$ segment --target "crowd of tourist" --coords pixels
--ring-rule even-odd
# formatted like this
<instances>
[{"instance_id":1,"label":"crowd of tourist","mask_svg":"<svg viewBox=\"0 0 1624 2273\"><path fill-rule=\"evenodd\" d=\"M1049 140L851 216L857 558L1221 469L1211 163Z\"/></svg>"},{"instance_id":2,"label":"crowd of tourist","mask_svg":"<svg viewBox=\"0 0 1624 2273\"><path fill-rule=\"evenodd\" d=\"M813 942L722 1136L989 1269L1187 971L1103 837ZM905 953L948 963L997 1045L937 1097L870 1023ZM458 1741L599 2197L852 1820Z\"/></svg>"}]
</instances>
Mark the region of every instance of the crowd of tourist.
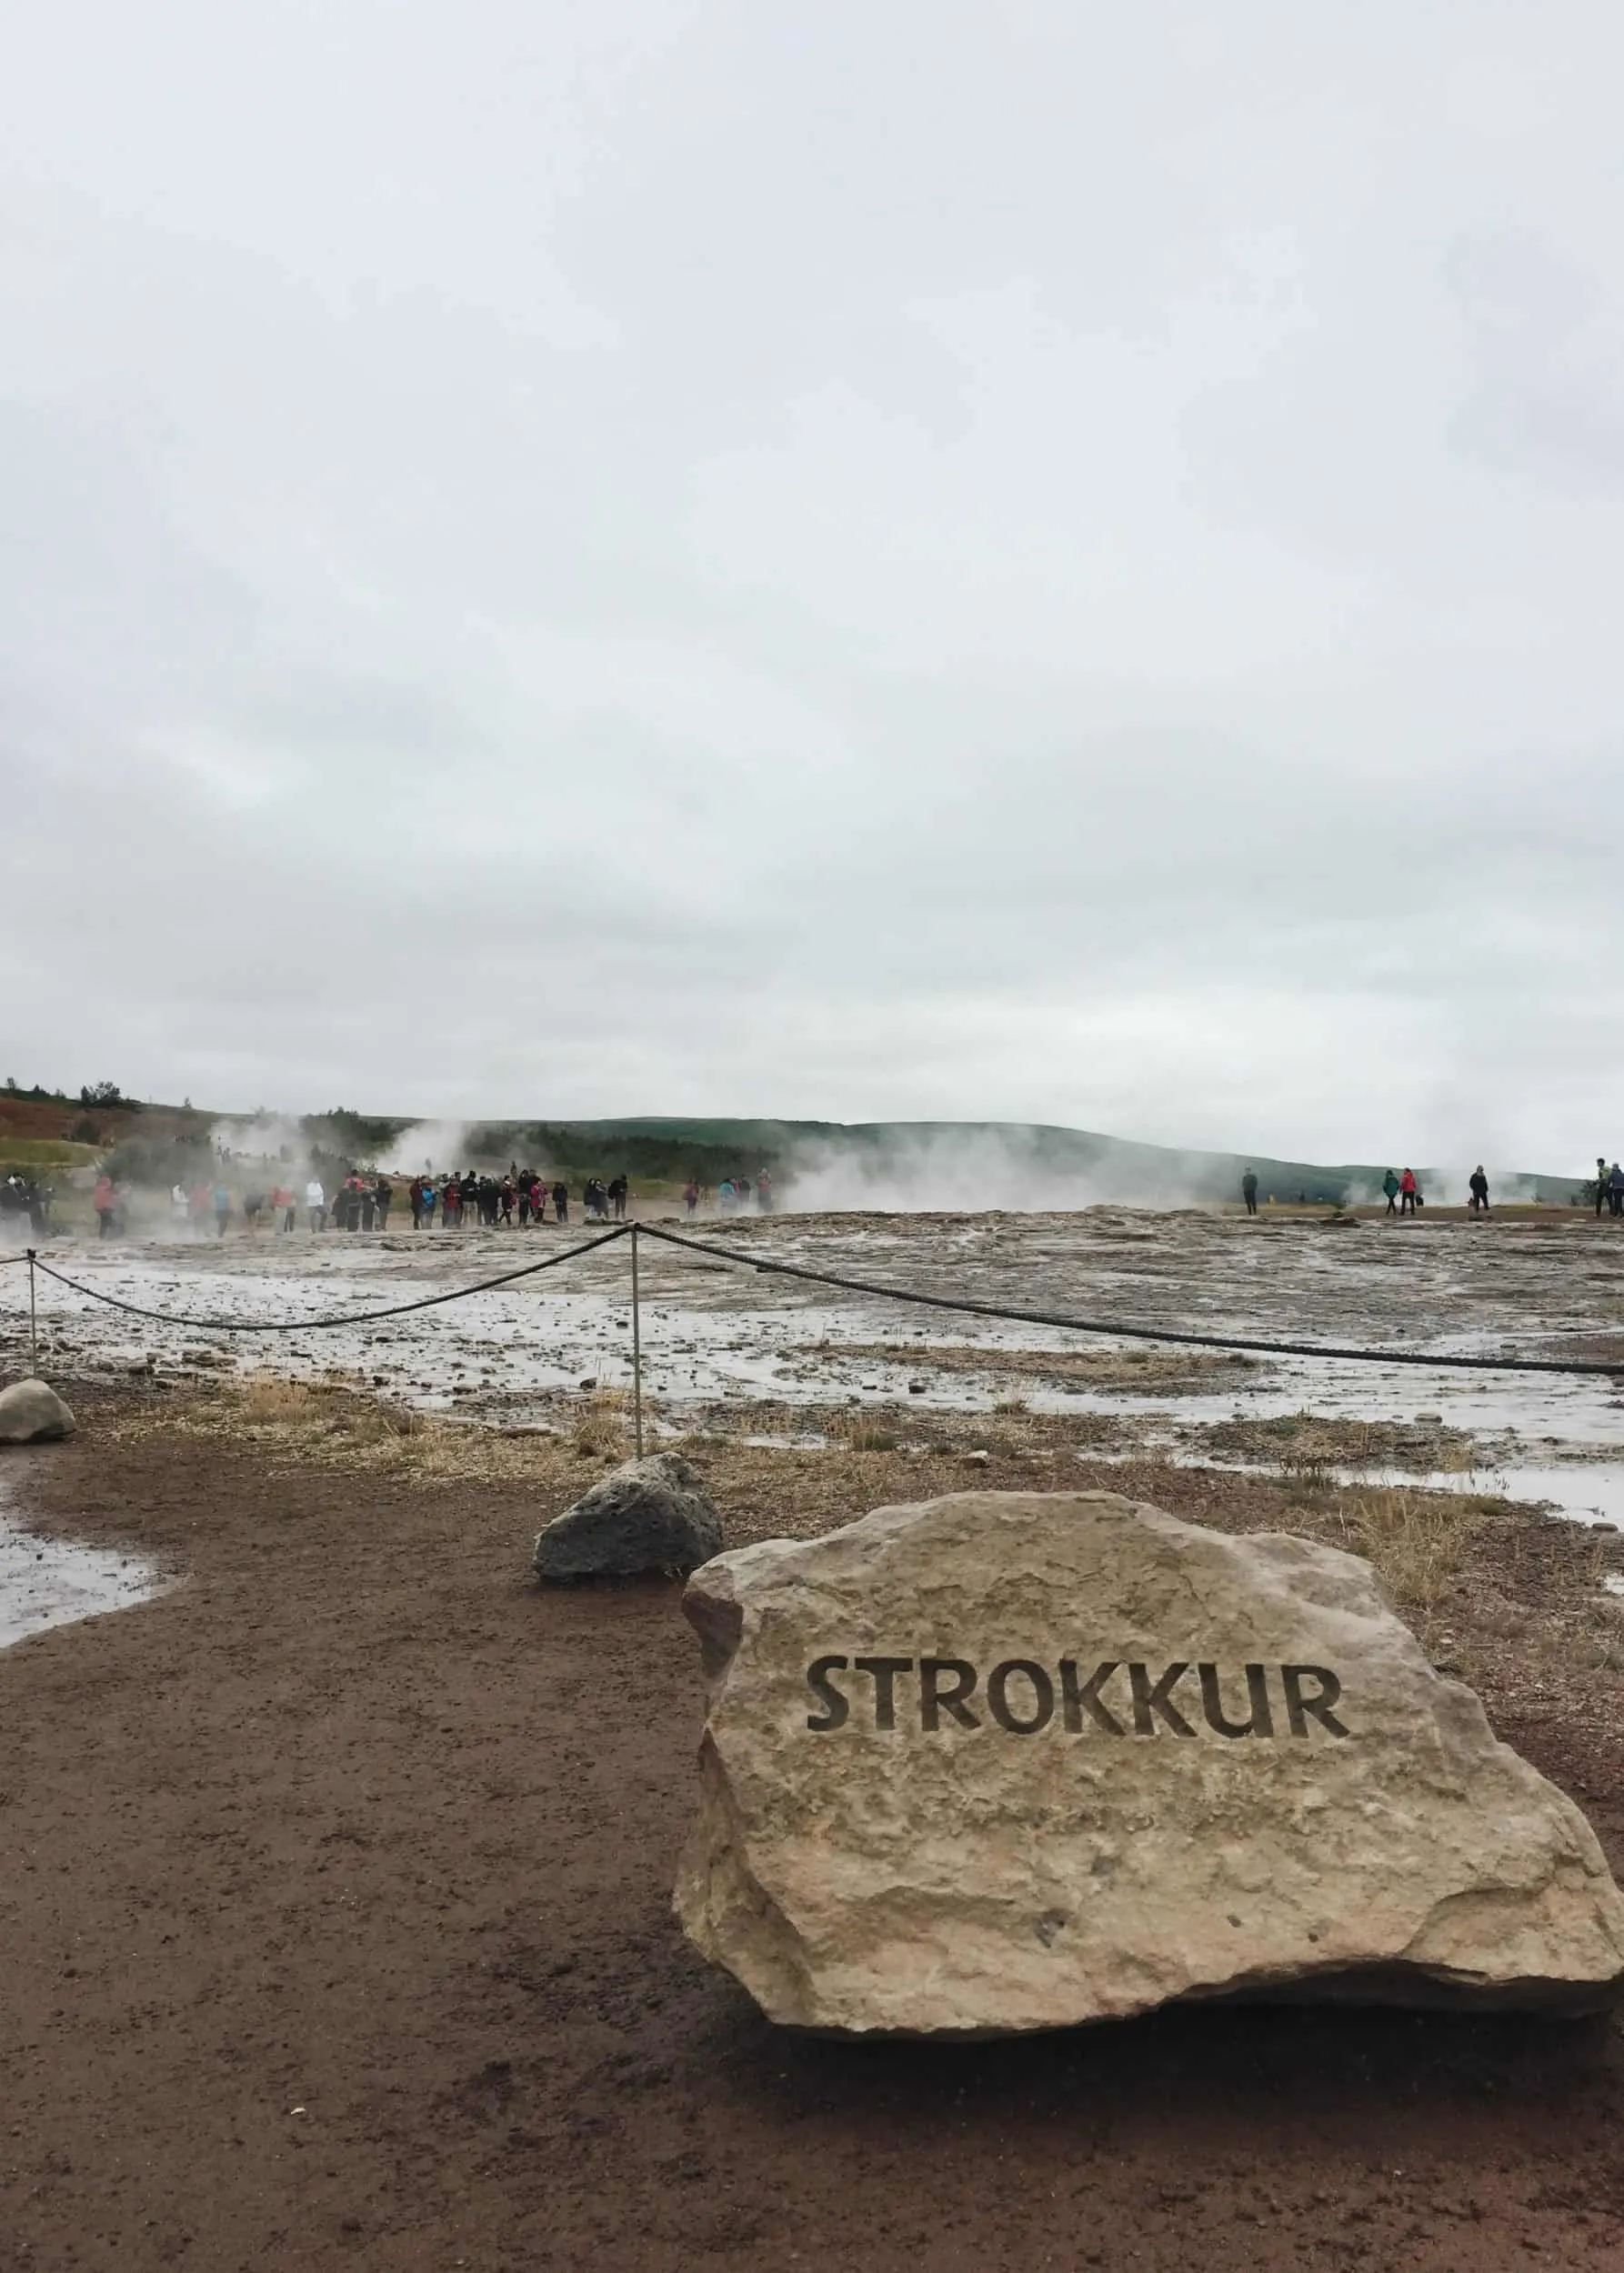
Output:
<instances>
[{"instance_id":1,"label":"crowd of tourist","mask_svg":"<svg viewBox=\"0 0 1624 2273\"><path fill-rule=\"evenodd\" d=\"M386 1232L401 1200L414 1230L522 1229L549 1222L566 1225L575 1196L567 1181L512 1165L503 1176L473 1169L414 1176L401 1187L388 1174L356 1170L329 1189L316 1174L302 1181L271 1181L235 1192L221 1176L172 1187L169 1203L171 1229L178 1236L223 1237L238 1218L250 1235L265 1226L286 1235L304 1226L311 1232ZM712 1187L691 1177L681 1194L687 1217L774 1212L773 1177L764 1166L753 1177L742 1172ZM47 1182L14 1171L0 1179L0 1215L25 1220L33 1236L49 1236L54 1193ZM590 1176L578 1189L582 1218L590 1223L625 1223L630 1202L629 1178L623 1172L608 1179ZM1595 1176L1571 1195L1575 1204L1594 1204L1595 1214L1624 1218L1624 1167L1598 1157ZM95 1184L92 1204L101 1238L121 1237L126 1228L127 1187L103 1171ZM1388 1169L1381 1184L1388 1216L1416 1215L1425 1200L1416 1171ZM1468 1207L1473 1215L1489 1213L1489 1180L1480 1164L1468 1178ZM1258 1213L1258 1177L1249 1167L1240 1180L1247 1214Z\"/></svg>"},{"instance_id":2,"label":"crowd of tourist","mask_svg":"<svg viewBox=\"0 0 1624 2273\"><path fill-rule=\"evenodd\" d=\"M356 1171L345 1176L330 1191L318 1176L243 1192L239 1212L250 1233L264 1221L286 1235L304 1223L311 1232L386 1232L398 1197L404 1197L413 1230L524 1227L548 1220L568 1222L571 1191L564 1180L549 1182L531 1170L514 1168L500 1177L471 1169L459 1173L414 1175L400 1192L389 1175ZM216 1236L223 1236L237 1207L230 1188L222 1182L175 1187L171 1196L172 1220L176 1230L201 1236L212 1223ZM588 1177L582 1190L582 1204L587 1219L625 1221L629 1194L628 1179L620 1175L609 1182ZM97 1188L95 1206L105 1230L115 1206L111 1186Z\"/></svg>"},{"instance_id":3,"label":"crowd of tourist","mask_svg":"<svg viewBox=\"0 0 1624 2273\"><path fill-rule=\"evenodd\" d=\"M626 1223L631 1197L627 1174L587 1177L576 1193L566 1180L511 1165L505 1176L472 1169L416 1175L402 1186L387 1173L353 1170L330 1187L318 1177L265 1181L236 1191L221 1174L171 1187L168 1211L171 1232L182 1237L223 1237L236 1221L251 1235L265 1227L285 1235L305 1227L310 1233L387 1231L402 1200L414 1231L522 1228L545 1223L567 1224L576 1197L584 1221ZM764 1167L753 1179L743 1173L723 1180L715 1190L692 1178L683 1192L687 1215L773 1211L773 1179ZM49 1230L51 1187L15 1174L0 1180L0 1209L27 1217L32 1232L43 1236ZM91 1206L103 1240L125 1235L129 1187L104 1170L94 1185Z\"/></svg>"}]
</instances>

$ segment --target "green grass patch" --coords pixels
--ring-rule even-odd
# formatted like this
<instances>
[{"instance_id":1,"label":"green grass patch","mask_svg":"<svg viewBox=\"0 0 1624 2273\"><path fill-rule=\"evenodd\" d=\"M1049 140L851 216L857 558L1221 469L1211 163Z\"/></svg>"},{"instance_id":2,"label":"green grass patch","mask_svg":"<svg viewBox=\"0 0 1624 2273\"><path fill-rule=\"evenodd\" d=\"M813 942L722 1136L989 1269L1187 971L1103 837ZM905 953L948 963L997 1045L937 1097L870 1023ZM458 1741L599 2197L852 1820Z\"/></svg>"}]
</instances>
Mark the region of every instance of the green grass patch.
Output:
<instances>
[{"instance_id":1,"label":"green grass patch","mask_svg":"<svg viewBox=\"0 0 1624 2273\"><path fill-rule=\"evenodd\" d=\"M0 1135L0 1174L14 1168L32 1171L43 1167L71 1167L97 1162L102 1157L103 1147L62 1139L21 1139Z\"/></svg>"}]
</instances>

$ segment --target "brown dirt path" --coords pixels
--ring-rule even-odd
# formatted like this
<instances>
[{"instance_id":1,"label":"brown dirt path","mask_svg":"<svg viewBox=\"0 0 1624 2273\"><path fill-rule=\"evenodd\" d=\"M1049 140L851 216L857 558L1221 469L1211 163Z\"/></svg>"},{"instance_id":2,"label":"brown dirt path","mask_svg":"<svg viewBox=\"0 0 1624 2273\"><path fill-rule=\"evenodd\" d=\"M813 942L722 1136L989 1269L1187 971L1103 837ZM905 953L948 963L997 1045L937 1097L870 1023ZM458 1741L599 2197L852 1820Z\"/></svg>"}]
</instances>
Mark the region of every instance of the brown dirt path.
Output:
<instances>
[{"instance_id":1,"label":"brown dirt path","mask_svg":"<svg viewBox=\"0 0 1624 2273\"><path fill-rule=\"evenodd\" d=\"M855 2047L777 2033L681 1942L667 1899L690 1800L700 1700L696 1652L668 1586L537 1595L524 1559L540 1508L520 1485L416 1485L313 1467L276 1473L245 1449L160 1436L110 1449L90 1431L77 1445L14 1457L22 1504L80 1537L129 1540L185 1566L185 1584L140 1609L36 1636L0 1660L0 2265L36 2268L447 2268L765 2273L819 2264L961 2273L1098 2265L1138 2273L1334 2268L1493 2273L1540 2264L1611 2273L1624 2261L1624 2039L1614 2027L1218 2009L997 2047ZM1624 1866L1624 1742L1542 1721L1505 1731L1582 1798Z\"/></svg>"}]
</instances>

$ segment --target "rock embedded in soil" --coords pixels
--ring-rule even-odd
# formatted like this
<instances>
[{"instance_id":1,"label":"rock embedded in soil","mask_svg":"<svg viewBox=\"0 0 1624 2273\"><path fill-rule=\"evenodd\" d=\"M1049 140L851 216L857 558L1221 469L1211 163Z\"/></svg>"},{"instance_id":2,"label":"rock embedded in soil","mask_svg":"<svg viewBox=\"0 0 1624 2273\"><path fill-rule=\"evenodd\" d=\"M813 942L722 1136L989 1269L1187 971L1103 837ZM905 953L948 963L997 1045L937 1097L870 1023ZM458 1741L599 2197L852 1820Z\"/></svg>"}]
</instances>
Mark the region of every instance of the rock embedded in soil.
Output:
<instances>
[{"instance_id":1,"label":"rock embedded in soil","mask_svg":"<svg viewBox=\"0 0 1624 2273\"><path fill-rule=\"evenodd\" d=\"M720 1520L697 1470L677 1454L662 1454L627 1463L592 1487L573 1507L549 1523L536 1537L533 1566L543 1579L569 1580L656 1572L688 1573L721 1551L724 1543Z\"/></svg>"},{"instance_id":2,"label":"rock embedded in soil","mask_svg":"<svg viewBox=\"0 0 1624 2273\"><path fill-rule=\"evenodd\" d=\"M721 1556L691 1578L684 1597L710 1680L698 1817L679 1867L675 1906L690 1938L780 2022L855 2032L1017 2033L1136 2013L1176 1999L1246 1994L1582 2010L1611 2003L1624 1980L1624 1905L1589 1825L1571 1801L1494 1737L1475 1695L1436 1671L1361 1558L1284 1534L1228 1537L1111 1494L967 1493L876 1512L816 1541L768 1541Z\"/></svg>"},{"instance_id":3,"label":"rock embedded in soil","mask_svg":"<svg viewBox=\"0 0 1624 2273\"><path fill-rule=\"evenodd\" d=\"M0 1444L23 1444L60 1439L75 1434L76 1424L71 1408L46 1383L36 1378L26 1378L0 1391Z\"/></svg>"}]
</instances>

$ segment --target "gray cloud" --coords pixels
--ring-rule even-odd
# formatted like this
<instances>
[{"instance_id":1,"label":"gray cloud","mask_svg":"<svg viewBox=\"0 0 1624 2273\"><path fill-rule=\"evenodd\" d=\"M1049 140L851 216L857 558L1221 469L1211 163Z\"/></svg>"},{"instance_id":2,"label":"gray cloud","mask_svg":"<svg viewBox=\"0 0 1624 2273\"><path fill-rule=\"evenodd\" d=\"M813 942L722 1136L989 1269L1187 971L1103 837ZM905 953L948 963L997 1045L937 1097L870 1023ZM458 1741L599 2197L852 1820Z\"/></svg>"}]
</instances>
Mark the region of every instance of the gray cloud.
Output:
<instances>
[{"instance_id":1,"label":"gray cloud","mask_svg":"<svg viewBox=\"0 0 1624 2273\"><path fill-rule=\"evenodd\" d=\"M28 23L0 99L0 276L9 350L0 375L0 935L13 975L3 1070L246 1106L359 1103L425 1114L665 1111L1046 1118L1167 1141L1346 1157L1491 1155L1559 1169L1614 1141L1624 1082L1598 1023L1624 943L1615 807L1624 676L1611 620L1624 441L1617 409L1624 279L1609 87L1624 32L1598 3L1554 41L1547 11L1376 5L1348 20L1256 0L1211 15L1166 0L1113 24L1035 1L990 15L617 2L607 8L273 5L246 19L188 0L71 0Z\"/></svg>"}]
</instances>

